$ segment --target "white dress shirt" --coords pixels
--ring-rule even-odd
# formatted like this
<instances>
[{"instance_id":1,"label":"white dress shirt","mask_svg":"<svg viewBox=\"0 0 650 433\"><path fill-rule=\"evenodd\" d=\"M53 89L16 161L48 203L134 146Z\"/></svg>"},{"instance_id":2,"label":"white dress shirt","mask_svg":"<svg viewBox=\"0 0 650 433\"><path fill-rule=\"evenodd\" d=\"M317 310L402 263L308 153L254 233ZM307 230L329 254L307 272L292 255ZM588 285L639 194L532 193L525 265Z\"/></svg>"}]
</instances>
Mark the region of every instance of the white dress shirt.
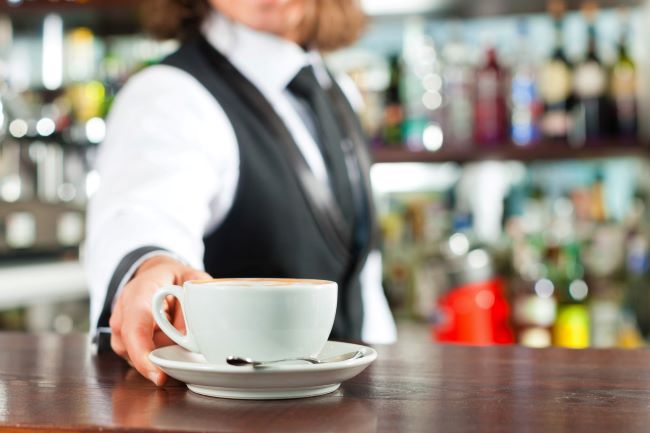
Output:
<instances>
[{"instance_id":1,"label":"white dress shirt","mask_svg":"<svg viewBox=\"0 0 650 433\"><path fill-rule=\"evenodd\" d=\"M132 77L117 96L107 122L107 135L99 150L96 168L101 176L101 185L89 204L85 264L91 291L91 325L95 327L103 305L109 281L120 260L130 252L140 247L150 245L158 246L192 267L203 269L203 237L216 229L224 219L232 205L239 178L239 149L233 127L218 101L192 75L171 66L157 65L148 68ZM322 86L329 87L331 83L321 58L316 52L306 52L292 42L239 25L213 12L203 25L204 36L249 80L262 92L285 123L315 176L322 182L328 182L324 160L310 130L309 118L301 110L301 106L285 87L304 65L312 64ZM396 329L381 286L381 254L376 250L370 254L361 275L364 316L361 338L368 343L387 343L396 340ZM154 252L141 259L122 280L123 287L143 260L161 252Z\"/></svg>"}]
</instances>

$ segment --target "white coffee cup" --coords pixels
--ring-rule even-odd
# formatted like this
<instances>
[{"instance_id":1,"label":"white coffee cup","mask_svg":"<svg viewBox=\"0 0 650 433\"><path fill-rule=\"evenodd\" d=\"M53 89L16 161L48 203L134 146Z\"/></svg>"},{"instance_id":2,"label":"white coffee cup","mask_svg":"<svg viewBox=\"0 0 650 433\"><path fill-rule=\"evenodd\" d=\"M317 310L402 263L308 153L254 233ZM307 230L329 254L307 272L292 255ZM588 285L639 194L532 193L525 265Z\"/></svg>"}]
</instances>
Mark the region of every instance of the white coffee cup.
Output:
<instances>
[{"instance_id":1,"label":"white coffee cup","mask_svg":"<svg viewBox=\"0 0 650 433\"><path fill-rule=\"evenodd\" d=\"M202 354L209 363L224 363L227 356L233 355L259 360L268 360L317 355L325 345L332 328L336 311L337 297L337 284L332 281L297 279L247 278L243 279L219 279L185 282L183 287L172 285L159 289L153 297L152 310L155 321L164 333L181 346L190 351ZM164 299L170 295L179 299L186 325L186 335L181 334L169 321L163 310Z\"/></svg>"}]
</instances>

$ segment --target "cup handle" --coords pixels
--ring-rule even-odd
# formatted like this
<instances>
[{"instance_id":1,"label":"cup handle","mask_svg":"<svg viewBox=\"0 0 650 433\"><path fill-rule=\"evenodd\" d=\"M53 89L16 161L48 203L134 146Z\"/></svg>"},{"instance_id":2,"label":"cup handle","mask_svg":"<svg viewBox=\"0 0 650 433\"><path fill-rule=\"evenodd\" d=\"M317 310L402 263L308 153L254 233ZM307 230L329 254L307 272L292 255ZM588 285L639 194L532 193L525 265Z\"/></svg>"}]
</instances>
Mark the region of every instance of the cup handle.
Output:
<instances>
[{"instance_id":1,"label":"cup handle","mask_svg":"<svg viewBox=\"0 0 650 433\"><path fill-rule=\"evenodd\" d=\"M169 295L173 296L179 300L183 316L186 319L185 312L185 307L183 304L183 288L176 285L171 285L160 288L154 295L152 303L152 312L154 319L163 332L176 343L189 351L198 353L199 349L195 339L191 333L185 319L186 327L186 335L182 334L171 324L163 310L163 305L165 298Z\"/></svg>"}]
</instances>

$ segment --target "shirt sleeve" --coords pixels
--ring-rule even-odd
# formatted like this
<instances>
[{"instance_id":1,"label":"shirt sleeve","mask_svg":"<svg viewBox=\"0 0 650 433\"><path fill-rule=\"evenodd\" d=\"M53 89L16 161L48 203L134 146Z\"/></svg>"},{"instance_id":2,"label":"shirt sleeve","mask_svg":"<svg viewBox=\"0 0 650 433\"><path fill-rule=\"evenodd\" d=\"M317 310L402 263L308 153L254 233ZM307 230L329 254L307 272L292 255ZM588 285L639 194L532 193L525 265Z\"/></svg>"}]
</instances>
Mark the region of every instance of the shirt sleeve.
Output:
<instances>
[{"instance_id":1,"label":"shirt sleeve","mask_svg":"<svg viewBox=\"0 0 650 433\"><path fill-rule=\"evenodd\" d=\"M149 68L133 77L118 95L107 122L107 135L99 150L96 167L100 177L100 187L89 203L87 218L87 232L84 262L91 292L91 325L96 326L111 280L125 282L133 272L133 265L143 257L133 257L133 263L125 264L122 260L136 250L169 254L195 268L203 269L203 236L224 217L231 205L237 183L239 160L238 150L232 125L215 99L190 75L176 68L160 65ZM117 279L118 266L123 269Z\"/></svg>"},{"instance_id":2,"label":"shirt sleeve","mask_svg":"<svg viewBox=\"0 0 650 433\"><path fill-rule=\"evenodd\" d=\"M369 255L360 276L364 314L362 328L362 341L373 344L385 344L394 343L397 338L397 333L396 326L383 289L382 280L382 253L378 250L373 250Z\"/></svg>"}]
</instances>

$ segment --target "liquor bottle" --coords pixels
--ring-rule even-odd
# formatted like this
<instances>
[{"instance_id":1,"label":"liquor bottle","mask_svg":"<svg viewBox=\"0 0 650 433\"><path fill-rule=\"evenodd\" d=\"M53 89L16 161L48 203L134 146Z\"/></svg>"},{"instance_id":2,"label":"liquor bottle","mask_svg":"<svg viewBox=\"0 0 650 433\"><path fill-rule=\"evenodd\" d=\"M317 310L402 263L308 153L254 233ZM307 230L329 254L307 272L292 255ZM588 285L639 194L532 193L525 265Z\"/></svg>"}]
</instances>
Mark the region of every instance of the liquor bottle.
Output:
<instances>
[{"instance_id":1,"label":"liquor bottle","mask_svg":"<svg viewBox=\"0 0 650 433\"><path fill-rule=\"evenodd\" d=\"M486 145L503 143L507 136L507 111L504 90L505 92L506 71L499 65L495 48L489 47L486 53L486 60L483 66L476 71L476 79L474 109L474 138L477 143Z\"/></svg>"},{"instance_id":2,"label":"liquor bottle","mask_svg":"<svg viewBox=\"0 0 650 433\"><path fill-rule=\"evenodd\" d=\"M78 27L70 30L66 36L64 43L64 52L66 53L65 72L65 81L75 83L85 82L93 80L96 76L97 54L97 47L95 35L90 28L82 27Z\"/></svg>"},{"instance_id":3,"label":"liquor bottle","mask_svg":"<svg viewBox=\"0 0 650 433\"><path fill-rule=\"evenodd\" d=\"M474 80L473 69L468 60L470 56L468 47L461 38L462 33L458 23L450 30L451 39L445 46L443 50L443 57L444 61L443 74L445 101L443 107L443 128L445 132L445 139L454 146L461 147L469 146L471 144L473 129L473 100L472 102Z\"/></svg>"},{"instance_id":4,"label":"liquor bottle","mask_svg":"<svg viewBox=\"0 0 650 433\"><path fill-rule=\"evenodd\" d=\"M536 81L535 67L530 57L530 48L527 40L528 32L527 22L521 19L518 23L518 45L517 62L514 68L511 84L511 137L514 143L521 146L529 145L539 140L539 127L538 123L542 108L538 96Z\"/></svg>"},{"instance_id":5,"label":"liquor bottle","mask_svg":"<svg viewBox=\"0 0 650 433\"><path fill-rule=\"evenodd\" d=\"M635 194L634 203L627 222L629 226L626 244L626 276L625 305L630 314L634 315L641 331L646 339L650 338L650 292L647 288L647 277L650 270L650 233L648 232L646 203L648 199L647 194L640 191Z\"/></svg>"},{"instance_id":6,"label":"liquor bottle","mask_svg":"<svg viewBox=\"0 0 650 433\"><path fill-rule=\"evenodd\" d=\"M401 130L404 116L403 109L400 98L400 92L399 87L401 79L401 62L399 56L392 56L389 60L390 76L388 88L386 90L386 98L384 108L384 123L382 135L384 145L392 147L402 146L402 134Z\"/></svg>"},{"instance_id":7,"label":"liquor bottle","mask_svg":"<svg viewBox=\"0 0 650 433\"><path fill-rule=\"evenodd\" d=\"M126 73L123 61L112 48L110 41L108 41L104 57L100 63L99 74L100 81L104 84L105 90L104 106L102 108L102 116L106 117L111 107L117 93L125 81Z\"/></svg>"},{"instance_id":8,"label":"liquor bottle","mask_svg":"<svg viewBox=\"0 0 650 433\"><path fill-rule=\"evenodd\" d=\"M512 250L511 257L514 274L512 281L512 294L513 326L515 327L518 343L530 347L546 347L552 345L553 326L556 319L557 309L556 288L548 273L549 269L554 269L543 262L543 258L551 256L548 251L547 229L550 225L552 205L541 187L537 186L528 189L522 185L512 188L508 206L510 213L520 213L517 219L509 221L508 233L512 239Z\"/></svg>"},{"instance_id":9,"label":"liquor bottle","mask_svg":"<svg viewBox=\"0 0 650 433\"><path fill-rule=\"evenodd\" d=\"M590 346L590 331L591 325L588 305L590 292L589 287L582 277L583 271L580 261L580 245L575 241L568 241L559 248L556 263L558 273L556 279L558 309L556 321L553 330L553 339L554 345L572 348L584 348Z\"/></svg>"},{"instance_id":10,"label":"liquor bottle","mask_svg":"<svg viewBox=\"0 0 650 433\"><path fill-rule=\"evenodd\" d=\"M576 67L574 75L574 86L577 102L574 112L573 134L577 141L582 142L600 138L609 132L611 120L607 97L607 85L608 81L607 72L597 53L596 29L595 24L597 9L595 2L588 1L583 4L582 13L587 23L588 31L588 44L586 56Z\"/></svg>"},{"instance_id":11,"label":"liquor bottle","mask_svg":"<svg viewBox=\"0 0 650 433\"><path fill-rule=\"evenodd\" d=\"M552 16L554 21L554 47L552 55L540 69L539 86L540 95L544 104L544 113L540 124L543 135L549 138L562 140L566 139L570 125L570 112L573 103L572 90L573 92L572 66L565 55L563 47L563 18L565 10L564 0L550 0L549 5L549 12Z\"/></svg>"},{"instance_id":12,"label":"liquor bottle","mask_svg":"<svg viewBox=\"0 0 650 433\"><path fill-rule=\"evenodd\" d=\"M440 75L438 57L436 47L431 37L426 34L425 27L425 21L419 17L414 17L407 21L404 35L403 50L403 64L401 89L401 101L404 108L404 120L402 128L402 138L407 148L416 151L436 151L440 149L443 143L443 138L440 120L442 101L442 80Z\"/></svg>"},{"instance_id":13,"label":"liquor bottle","mask_svg":"<svg viewBox=\"0 0 650 433\"><path fill-rule=\"evenodd\" d=\"M618 46L618 58L612 69L611 86L611 96L616 113L617 127L618 135L631 137L636 135L638 126L637 119L637 79L635 63L629 55L626 44L627 40L627 30L629 26L626 14L621 18L621 26L622 30L620 40Z\"/></svg>"},{"instance_id":14,"label":"liquor bottle","mask_svg":"<svg viewBox=\"0 0 650 433\"><path fill-rule=\"evenodd\" d=\"M519 344L530 347L549 347L552 343L552 328L556 319L557 309L557 302L554 293L555 288L550 279L543 278L533 282L521 279L515 279L512 302L513 314L513 323Z\"/></svg>"},{"instance_id":15,"label":"liquor bottle","mask_svg":"<svg viewBox=\"0 0 650 433\"><path fill-rule=\"evenodd\" d=\"M595 180L591 187L591 217L593 221L600 223L607 221L607 211L605 197L604 175L602 171L598 169Z\"/></svg>"},{"instance_id":16,"label":"liquor bottle","mask_svg":"<svg viewBox=\"0 0 650 433\"><path fill-rule=\"evenodd\" d=\"M615 347L617 344L619 325L624 315L622 304L621 288L618 284L610 282L604 279L595 279L590 291L589 314L590 312L590 345L593 347Z\"/></svg>"}]
</instances>

